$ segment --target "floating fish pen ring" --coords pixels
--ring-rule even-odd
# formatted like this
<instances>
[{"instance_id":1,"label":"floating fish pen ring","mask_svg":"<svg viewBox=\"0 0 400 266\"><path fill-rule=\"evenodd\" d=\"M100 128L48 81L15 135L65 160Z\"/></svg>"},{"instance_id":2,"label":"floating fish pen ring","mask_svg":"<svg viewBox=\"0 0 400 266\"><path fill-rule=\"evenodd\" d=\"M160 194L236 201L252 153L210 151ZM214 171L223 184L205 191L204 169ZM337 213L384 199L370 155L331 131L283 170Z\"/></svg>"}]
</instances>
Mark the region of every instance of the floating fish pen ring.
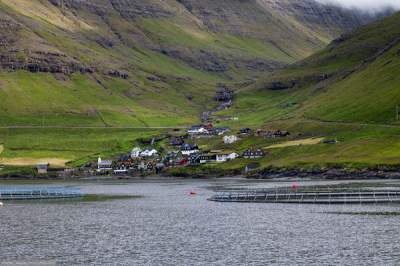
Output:
<instances>
[{"instance_id":1,"label":"floating fish pen ring","mask_svg":"<svg viewBox=\"0 0 400 266\"><path fill-rule=\"evenodd\" d=\"M50 199L75 198L83 197L83 194L79 188L71 187L40 187L32 186L34 187L20 186L13 187L0 187L0 200L27 200Z\"/></svg>"},{"instance_id":2,"label":"floating fish pen ring","mask_svg":"<svg viewBox=\"0 0 400 266\"><path fill-rule=\"evenodd\" d=\"M322 189L320 190L316 189L312 190L306 189L299 190L281 189L260 190L238 191L220 192L208 199L211 201L220 202L238 202L273 203L286 203L309 204L366 204L389 203L400 203L400 190L358 190Z\"/></svg>"}]
</instances>

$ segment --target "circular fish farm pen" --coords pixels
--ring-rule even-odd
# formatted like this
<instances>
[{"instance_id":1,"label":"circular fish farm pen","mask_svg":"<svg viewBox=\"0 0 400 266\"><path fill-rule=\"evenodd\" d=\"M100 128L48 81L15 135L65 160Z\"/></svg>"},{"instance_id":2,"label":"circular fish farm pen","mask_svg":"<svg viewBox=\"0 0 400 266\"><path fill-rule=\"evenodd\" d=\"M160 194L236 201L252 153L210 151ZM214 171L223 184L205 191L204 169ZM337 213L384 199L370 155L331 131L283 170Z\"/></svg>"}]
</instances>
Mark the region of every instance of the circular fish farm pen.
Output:
<instances>
[{"instance_id":1,"label":"circular fish farm pen","mask_svg":"<svg viewBox=\"0 0 400 266\"><path fill-rule=\"evenodd\" d=\"M261 190L250 190L230 191L220 192L208 199L211 201L222 202L272 203L305 204L370 204L393 203L400 203L400 190L370 189L335 188L319 187L305 187L297 189L285 188Z\"/></svg>"},{"instance_id":2,"label":"circular fish farm pen","mask_svg":"<svg viewBox=\"0 0 400 266\"><path fill-rule=\"evenodd\" d=\"M26 186L18 186L14 187L0 187L0 201L13 200L31 200L54 199L79 198L84 196L82 192L81 192L79 188L69 187L38 187L34 186L30 187Z\"/></svg>"}]
</instances>

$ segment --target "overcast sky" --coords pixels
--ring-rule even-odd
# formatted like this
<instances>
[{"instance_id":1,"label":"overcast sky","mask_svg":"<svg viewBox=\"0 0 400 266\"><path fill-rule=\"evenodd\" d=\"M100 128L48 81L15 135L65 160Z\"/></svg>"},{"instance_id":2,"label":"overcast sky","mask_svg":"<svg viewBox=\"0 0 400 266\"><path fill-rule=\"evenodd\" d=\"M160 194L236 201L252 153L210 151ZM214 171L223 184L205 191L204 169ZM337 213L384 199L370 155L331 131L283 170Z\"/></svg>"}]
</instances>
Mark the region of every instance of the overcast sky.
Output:
<instances>
[{"instance_id":1,"label":"overcast sky","mask_svg":"<svg viewBox=\"0 0 400 266\"><path fill-rule=\"evenodd\" d=\"M352 7L356 7L365 10L369 10L371 11L378 10L389 7L392 7L400 10L400 0L316 0L323 3L332 3L339 4L343 6L351 8Z\"/></svg>"}]
</instances>

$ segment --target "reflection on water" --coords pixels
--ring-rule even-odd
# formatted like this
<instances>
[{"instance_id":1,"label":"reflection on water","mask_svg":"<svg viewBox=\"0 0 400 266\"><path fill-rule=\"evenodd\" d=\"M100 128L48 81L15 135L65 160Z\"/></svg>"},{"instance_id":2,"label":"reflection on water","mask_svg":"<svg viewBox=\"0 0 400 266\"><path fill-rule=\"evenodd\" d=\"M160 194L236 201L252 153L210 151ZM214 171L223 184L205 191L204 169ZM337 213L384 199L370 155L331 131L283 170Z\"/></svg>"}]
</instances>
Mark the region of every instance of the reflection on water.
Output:
<instances>
[{"instance_id":1,"label":"reflection on water","mask_svg":"<svg viewBox=\"0 0 400 266\"><path fill-rule=\"evenodd\" d=\"M395 213L400 211L400 206L376 205L334 206L266 204L215 203L205 200L212 195L215 188L240 187L263 188L288 185L284 183L249 182L234 180L184 181L117 183L81 183L75 184L88 194L144 195L140 198L96 202L30 203L9 203L0 208L0 262L54 261L62 265L234 265L299 264L330 265L395 265L400 263L400 243L398 239L400 215L376 215L378 213ZM191 190L197 192L196 196L190 195ZM375 215L365 215L372 211ZM359 215L350 215L355 211Z\"/></svg>"}]
</instances>

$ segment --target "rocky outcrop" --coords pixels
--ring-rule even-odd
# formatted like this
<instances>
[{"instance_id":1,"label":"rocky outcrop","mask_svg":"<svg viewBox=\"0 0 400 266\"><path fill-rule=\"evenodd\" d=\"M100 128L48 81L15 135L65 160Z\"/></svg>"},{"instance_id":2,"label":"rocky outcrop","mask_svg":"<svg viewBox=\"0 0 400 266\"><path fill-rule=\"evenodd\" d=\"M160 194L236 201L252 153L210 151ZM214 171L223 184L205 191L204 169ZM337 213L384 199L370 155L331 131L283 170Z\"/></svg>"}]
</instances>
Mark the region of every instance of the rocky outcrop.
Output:
<instances>
[{"instance_id":1,"label":"rocky outcrop","mask_svg":"<svg viewBox=\"0 0 400 266\"><path fill-rule=\"evenodd\" d=\"M70 43L78 42L81 49L80 53L75 53L74 49L65 50L47 37L57 33L31 18L22 16L14 20L10 12L0 9L0 68L13 70L24 69L32 72L69 73L91 73L96 70L109 76L126 79L130 75L119 69L128 69L121 58L126 55L129 48L141 53L145 50L155 51L182 62L196 69L209 72L222 73L235 69L251 72L260 72L271 71L285 66L285 62L291 62L304 56L303 52L307 49L311 52L323 46L327 38L336 37L338 33L356 27L370 19L352 11L321 5L311 0L172 0L168 1L150 0L46 0L37 2L45 9L50 5L46 1L60 9L66 20L76 24L77 28L68 32L68 25L62 27ZM182 27L182 33L183 43L171 41L171 32L161 33L155 27L163 20L175 26L177 31ZM204 48L188 41L196 40L198 34L210 38L210 31L215 37L214 44L210 43ZM95 61L98 51L93 49L93 43L121 57L107 56L103 60ZM24 43L25 34L18 34L22 29L34 36L32 45ZM264 56L256 51L263 45L272 51ZM85 63L79 62L86 50L92 52L91 57L87 56ZM324 41L319 38L319 32L331 32L323 37ZM274 88L282 89L280 84L273 84ZM83 31L79 30L81 25L88 25ZM107 60L112 61L109 65L103 65ZM131 60L136 60L133 52ZM304 26L305 31L298 30ZM247 37L251 38L247 44ZM150 24L153 19L155 24ZM191 26L186 28L186 23Z\"/></svg>"},{"instance_id":2,"label":"rocky outcrop","mask_svg":"<svg viewBox=\"0 0 400 266\"><path fill-rule=\"evenodd\" d=\"M163 48L165 49L157 50L163 54L173 58L178 59L183 61L194 68L206 71L213 72L226 72L229 68L229 60L221 56L216 54L209 51L201 50L199 51L191 50L183 48L179 49L175 49L167 47Z\"/></svg>"},{"instance_id":3,"label":"rocky outcrop","mask_svg":"<svg viewBox=\"0 0 400 266\"><path fill-rule=\"evenodd\" d=\"M46 52L36 51L33 52L29 51L12 50L5 53L0 54L0 68L11 70L24 70L35 73L40 72L58 73L67 74L71 74L76 72L85 73L92 73L96 70L92 67L88 67L76 61L69 59L66 55L62 54Z\"/></svg>"},{"instance_id":4,"label":"rocky outcrop","mask_svg":"<svg viewBox=\"0 0 400 266\"><path fill-rule=\"evenodd\" d=\"M110 70L106 73L110 76L124 79L128 79L129 75L127 72L118 70Z\"/></svg>"},{"instance_id":5,"label":"rocky outcrop","mask_svg":"<svg viewBox=\"0 0 400 266\"><path fill-rule=\"evenodd\" d=\"M6 16L2 16L1 18L0 16L0 52L12 48L13 46L16 42L18 38L15 34L21 30L21 26L16 22Z\"/></svg>"},{"instance_id":6,"label":"rocky outcrop","mask_svg":"<svg viewBox=\"0 0 400 266\"><path fill-rule=\"evenodd\" d=\"M104 15L112 13L112 11L115 11L121 16L125 19L134 19L140 17L158 18L165 17L169 17L175 15L167 6L159 1L149 0L145 1L135 0L104 0L96 1L74 0L48 0L53 4L59 7L75 9L76 10L85 9L95 13L96 14L104 16Z\"/></svg>"}]
</instances>

